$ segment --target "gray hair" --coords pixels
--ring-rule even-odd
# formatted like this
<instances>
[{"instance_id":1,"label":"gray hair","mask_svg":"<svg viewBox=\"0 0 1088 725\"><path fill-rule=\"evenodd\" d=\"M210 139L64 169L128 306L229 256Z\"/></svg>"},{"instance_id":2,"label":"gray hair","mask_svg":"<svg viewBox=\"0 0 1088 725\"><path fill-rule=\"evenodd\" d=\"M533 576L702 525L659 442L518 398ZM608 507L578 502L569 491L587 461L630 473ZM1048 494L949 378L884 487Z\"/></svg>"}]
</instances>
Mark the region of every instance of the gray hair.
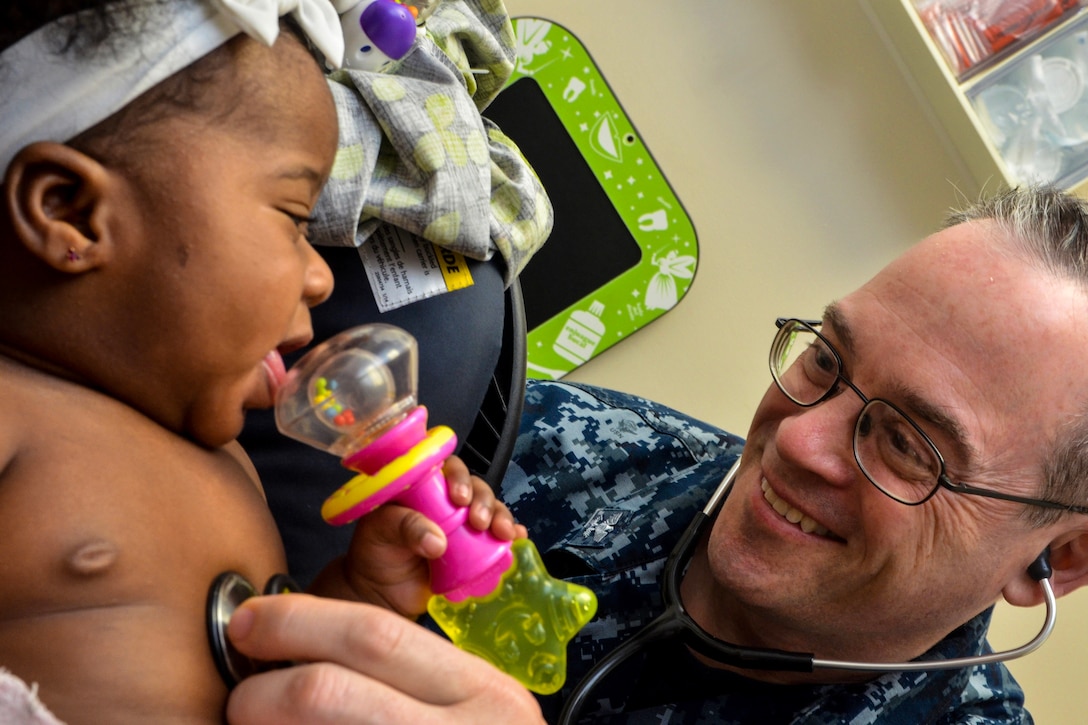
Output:
<instances>
[{"instance_id":1,"label":"gray hair","mask_svg":"<svg viewBox=\"0 0 1088 725\"><path fill-rule=\"evenodd\" d=\"M992 220L1005 235L1016 251L1057 277L1083 284L1088 302L1088 203L1055 187L1044 186L1011 189L977 202L962 210L952 212L946 219L945 228L976 220ZM1040 496L1047 499L1088 506L1088 410L1063 423L1042 459L1043 481ZM1064 514L1059 510L1028 506L1024 515L1031 524L1040 527L1052 523Z\"/></svg>"},{"instance_id":2,"label":"gray hair","mask_svg":"<svg viewBox=\"0 0 1088 725\"><path fill-rule=\"evenodd\" d=\"M1088 205L1084 200L1054 187L1043 186L1011 189L981 200L961 210L953 211L946 219L945 228L974 220L992 220L1027 257L1044 265L1049 271L1062 277L1080 281L1088 285Z\"/></svg>"}]
</instances>

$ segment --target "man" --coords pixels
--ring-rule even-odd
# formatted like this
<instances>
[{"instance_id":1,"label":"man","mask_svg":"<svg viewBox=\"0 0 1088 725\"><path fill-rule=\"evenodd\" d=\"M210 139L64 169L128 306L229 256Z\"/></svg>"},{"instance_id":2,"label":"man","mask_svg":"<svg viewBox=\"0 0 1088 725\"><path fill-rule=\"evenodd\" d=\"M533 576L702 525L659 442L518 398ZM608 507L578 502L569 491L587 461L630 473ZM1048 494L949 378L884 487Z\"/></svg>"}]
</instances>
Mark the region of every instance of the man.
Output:
<instances>
[{"instance_id":1,"label":"man","mask_svg":"<svg viewBox=\"0 0 1088 725\"><path fill-rule=\"evenodd\" d=\"M887 662L967 656L988 650L984 640L990 606L1000 597L1019 607L1038 604L1044 594L1028 568L1047 551L1058 597L1080 587L1088 573L1088 422L1088 381L1081 373L1088 330L1088 214L1079 200L1045 189L1008 192L953 217L949 226L910 249L858 290L827 307L821 321L781 320L772 332L771 385L754 415L732 489L694 554L679 586L687 612L709 634L745 646L814 653L821 659ZM570 679L565 690L542 704L551 719L592 660L601 659L661 611L657 593L665 558L693 512L702 506L735 457L739 440L649 402L594 388L541 384L530 389L521 439L503 494L545 555L550 569L596 588L601 612L570 649ZM584 713L602 712L594 722L1031 722L1018 687L1002 664L938 671L880 673L835 669L798 673L742 669L693 654L672 636L593 686ZM359 607L287 599L253 603L236 635L239 648L261 658L333 661L244 682L231 705L239 721L282 699L275 690L288 681L309 683L310 704L334 706L344 692L360 696L358 722L418 721L442 712L443 722L531 722L540 715L507 680L414 629ZM380 633L365 663L332 640L363 623ZM376 714L372 699L391 688L396 696Z\"/></svg>"}]
</instances>

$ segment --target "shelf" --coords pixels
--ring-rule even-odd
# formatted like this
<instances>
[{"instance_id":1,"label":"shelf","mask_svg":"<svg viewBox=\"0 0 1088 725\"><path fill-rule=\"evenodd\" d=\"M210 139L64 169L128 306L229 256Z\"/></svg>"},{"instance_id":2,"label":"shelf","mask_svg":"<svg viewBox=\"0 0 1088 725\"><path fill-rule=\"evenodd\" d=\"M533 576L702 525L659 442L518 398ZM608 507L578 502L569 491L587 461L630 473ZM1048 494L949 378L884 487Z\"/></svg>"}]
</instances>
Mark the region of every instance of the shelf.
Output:
<instances>
[{"instance_id":1,"label":"shelf","mask_svg":"<svg viewBox=\"0 0 1088 725\"><path fill-rule=\"evenodd\" d=\"M867 0L866 6L910 80L932 111L935 121L980 188L1050 182L1088 199L1088 12L1079 7L1061 16L1057 22L968 69L954 68L922 20L912 0Z\"/></svg>"}]
</instances>

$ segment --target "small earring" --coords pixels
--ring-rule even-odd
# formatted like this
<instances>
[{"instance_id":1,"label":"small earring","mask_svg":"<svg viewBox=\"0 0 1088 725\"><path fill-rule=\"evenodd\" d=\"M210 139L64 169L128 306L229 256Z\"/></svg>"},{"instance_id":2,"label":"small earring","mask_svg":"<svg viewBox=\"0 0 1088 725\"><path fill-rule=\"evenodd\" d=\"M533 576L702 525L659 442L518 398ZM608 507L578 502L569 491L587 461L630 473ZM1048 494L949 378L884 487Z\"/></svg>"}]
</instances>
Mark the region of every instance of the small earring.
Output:
<instances>
[{"instance_id":1,"label":"small earring","mask_svg":"<svg viewBox=\"0 0 1088 725\"><path fill-rule=\"evenodd\" d=\"M66 257L68 261L73 262L78 261L82 258L78 253L74 247L70 247L67 253Z\"/></svg>"}]
</instances>

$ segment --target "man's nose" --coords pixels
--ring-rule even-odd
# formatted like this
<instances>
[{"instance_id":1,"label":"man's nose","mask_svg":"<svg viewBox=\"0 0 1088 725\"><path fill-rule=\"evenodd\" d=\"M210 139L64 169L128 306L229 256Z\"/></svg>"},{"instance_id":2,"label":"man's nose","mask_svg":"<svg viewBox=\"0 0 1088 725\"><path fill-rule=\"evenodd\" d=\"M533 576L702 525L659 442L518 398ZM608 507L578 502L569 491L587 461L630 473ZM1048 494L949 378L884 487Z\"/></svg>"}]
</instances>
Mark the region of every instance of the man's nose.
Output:
<instances>
[{"instance_id":1,"label":"man's nose","mask_svg":"<svg viewBox=\"0 0 1088 725\"><path fill-rule=\"evenodd\" d=\"M862 475L853 454L853 437L855 424L864 404L852 390L844 385L841 392L819 404L809 407L794 406L793 411L780 420L775 440L778 453L785 463L807 471L834 485L850 485Z\"/></svg>"}]
</instances>

